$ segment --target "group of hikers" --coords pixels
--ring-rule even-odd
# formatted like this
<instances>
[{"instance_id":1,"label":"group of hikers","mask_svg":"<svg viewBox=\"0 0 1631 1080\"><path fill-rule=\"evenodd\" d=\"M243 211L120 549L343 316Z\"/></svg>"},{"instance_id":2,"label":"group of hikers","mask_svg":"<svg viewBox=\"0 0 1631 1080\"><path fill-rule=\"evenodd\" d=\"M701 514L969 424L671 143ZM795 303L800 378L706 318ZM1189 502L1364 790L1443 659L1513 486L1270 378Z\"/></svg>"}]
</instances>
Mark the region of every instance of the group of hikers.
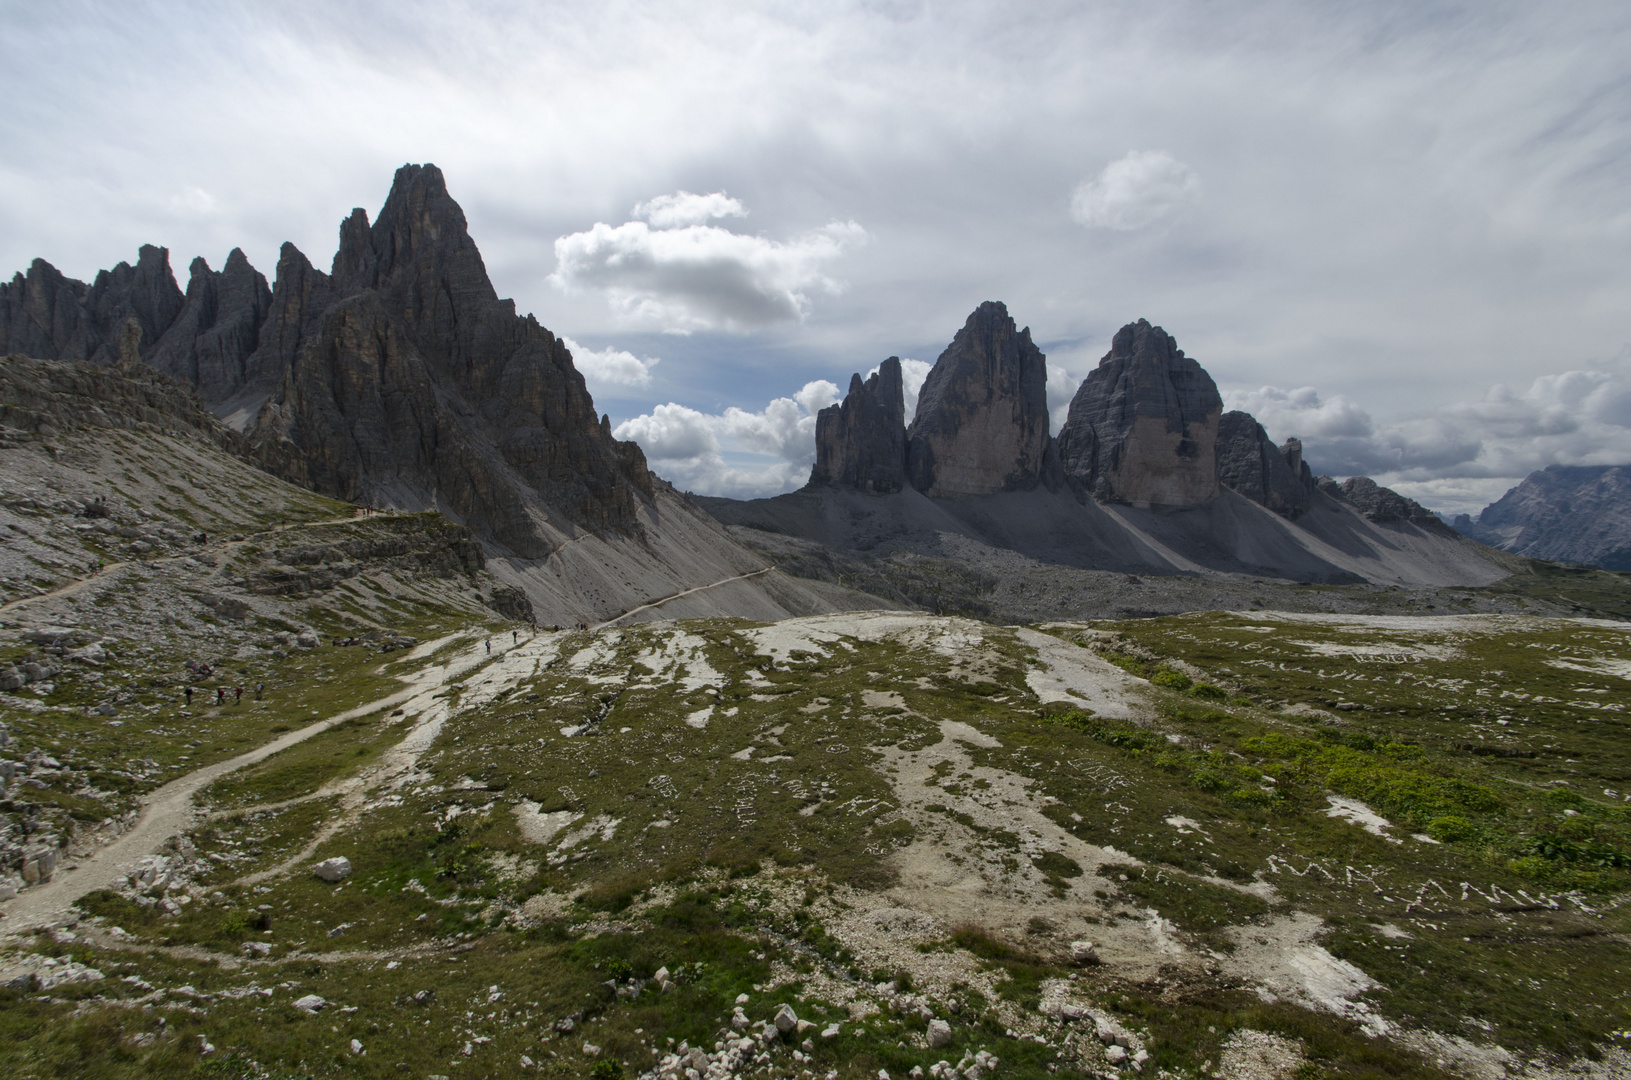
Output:
<instances>
[{"instance_id":1,"label":"group of hikers","mask_svg":"<svg viewBox=\"0 0 1631 1080\"><path fill-rule=\"evenodd\" d=\"M244 694L244 687L240 685L229 689L223 686L215 687L216 698L214 704L219 707L224 705L229 692L233 695L232 704L239 704ZM188 666L201 678L207 678L211 670L208 665L193 665L190 661ZM184 707L190 708L194 694L194 688L190 684L183 687ZM264 682L258 682L253 692L253 700L262 700L265 687Z\"/></svg>"}]
</instances>

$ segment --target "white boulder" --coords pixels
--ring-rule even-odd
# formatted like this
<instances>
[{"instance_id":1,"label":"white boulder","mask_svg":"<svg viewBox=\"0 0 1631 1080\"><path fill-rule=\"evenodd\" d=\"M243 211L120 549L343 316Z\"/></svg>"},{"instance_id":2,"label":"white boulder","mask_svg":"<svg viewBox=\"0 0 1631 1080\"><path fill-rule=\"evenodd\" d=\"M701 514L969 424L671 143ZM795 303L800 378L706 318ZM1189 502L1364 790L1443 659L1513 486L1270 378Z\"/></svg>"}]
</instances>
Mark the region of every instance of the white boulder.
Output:
<instances>
[{"instance_id":1,"label":"white boulder","mask_svg":"<svg viewBox=\"0 0 1631 1080\"><path fill-rule=\"evenodd\" d=\"M337 883L350 876L352 869L350 862L346 857L340 856L323 860L314 866L313 871L318 878L329 883Z\"/></svg>"}]
</instances>

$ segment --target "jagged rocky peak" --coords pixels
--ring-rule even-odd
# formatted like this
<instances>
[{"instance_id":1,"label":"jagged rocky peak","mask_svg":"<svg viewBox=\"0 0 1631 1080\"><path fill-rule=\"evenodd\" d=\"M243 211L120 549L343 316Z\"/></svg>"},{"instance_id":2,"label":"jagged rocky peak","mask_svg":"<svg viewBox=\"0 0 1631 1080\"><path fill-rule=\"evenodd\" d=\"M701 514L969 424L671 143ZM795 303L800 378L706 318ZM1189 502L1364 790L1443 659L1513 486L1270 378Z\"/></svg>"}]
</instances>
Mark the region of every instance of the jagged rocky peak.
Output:
<instances>
[{"instance_id":1,"label":"jagged rocky peak","mask_svg":"<svg viewBox=\"0 0 1631 1080\"><path fill-rule=\"evenodd\" d=\"M233 248L220 272L213 271L202 256L193 260L183 306L145 358L150 365L196 387L205 402L216 403L229 399L250 380L249 358L258 348L260 331L271 308L271 291L264 276L254 269L241 249Z\"/></svg>"},{"instance_id":2,"label":"jagged rocky peak","mask_svg":"<svg viewBox=\"0 0 1631 1080\"><path fill-rule=\"evenodd\" d=\"M279 371L278 384L248 430L253 448L275 471L324 493L403 506L438 506L523 558L543 557L551 548L539 527L554 516L591 529L632 530L639 498L654 490L639 447L614 440L601 420L565 346L531 317L517 317L513 302L498 298L459 208L434 165L407 165L398 170L389 195L374 224L358 209L343 221L331 275L324 275L289 244L283 247L269 316L252 366Z\"/></svg>"},{"instance_id":3,"label":"jagged rocky peak","mask_svg":"<svg viewBox=\"0 0 1631 1080\"><path fill-rule=\"evenodd\" d=\"M1221 484L1291 520L1308 510L1314 489L1311 471L1303 462L1301 442L1292 437L1281 448L1274 445L1261 425L1250 414L1240 411L1223 413L1219 421L1216 448L1219 479Z\"/></svg>"},{"instance_id":4,"label":"jagged rocky peak","mask_svg":"<svg viewBox=\"0 0 1631 1080\"><path fill-rule=\"evenodd\" d=\"M836 485L879 494L899 492L905 485L906 439L903 378L899 358L891 356L863 382L859 374L853 374L845 401L819 411L816 432L817 459L810 476L810 485Z\"/></svg>"},{"instance_id":5,"label":"jagged rocky peak","mask_svg":"<svg viewBox=\"0 0 1631 1080\"><path fill-rule=\"evenodd\" d=\"M912 485L927 495L975 495L1034 488L1041 479L1049 446L1045 357L1031 340L1029 328L1018 329L1002 302L982 302L933 366L920 392L916 415L907 434L907 472Z\"/></svg>"},{"instance_id":6,"label":"jagged rocky peak","mask_svg":"<svg viewBox=\"0 0 1631 1080\"><path fill-rule=\"evenodd\" d=\"M1184 507L1204 503L1216 497L1220 491L1216 445L1223 402L1212 379L1196 361L1185 356L1173 337L1144 319L1121 328L1113 338L1111 349L1078 388L1057 443L1060 461L1066 473L1098 499L1150 506Z\"/></svg>"},{"instance_id":7,"label":"jagged rocky peak","mask_svg":"<svg viewBox=\"0 0 1631 1080\"><path fill-rule=\"evenodd\" d=\"M134 337L138 354L144 358L153 350L182 307L184 299L169 266L167 248L142 245L135 267L123 261L111 270L100 271L91 285L67 277L43 259L35 259L26 274L16 273L10 283L0 285L0 354L16 353L42 358L110 364L120 360L122 342Z\"/></svg>"}]
</instances>

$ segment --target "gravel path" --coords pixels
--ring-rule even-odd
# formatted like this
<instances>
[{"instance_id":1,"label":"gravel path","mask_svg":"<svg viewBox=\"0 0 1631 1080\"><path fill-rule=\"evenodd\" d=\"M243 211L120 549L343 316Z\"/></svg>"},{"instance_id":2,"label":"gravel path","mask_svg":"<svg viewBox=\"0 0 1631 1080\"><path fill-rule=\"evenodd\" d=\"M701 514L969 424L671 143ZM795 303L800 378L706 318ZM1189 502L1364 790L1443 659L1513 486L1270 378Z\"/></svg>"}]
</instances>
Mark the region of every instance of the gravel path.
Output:
<instances>
[{"instance_id":1,"label":"gravel path","mask_svg":"<svg viewBox=\"0 0 1631 1080\"><path fill-rule=\"evenodd\" d=\"M289 733L255 749L195 771L162 786L146 796L134 827L88 857L65 861L51 881L25 890L1 908L0 937L26 933L60 920L74 903L89 892L114 886L142 859L158 853L166 839L188 830L200 816L193 804L193 795L221 777L265 759L351 719L394 706L423 691L422 682L433 676L438 684L455 678L474 665L475 661L454 668L451 664L428 669L399 691ZM419 647L429 654L459 635L454 634Z\"/></svg>"}]
</instances>

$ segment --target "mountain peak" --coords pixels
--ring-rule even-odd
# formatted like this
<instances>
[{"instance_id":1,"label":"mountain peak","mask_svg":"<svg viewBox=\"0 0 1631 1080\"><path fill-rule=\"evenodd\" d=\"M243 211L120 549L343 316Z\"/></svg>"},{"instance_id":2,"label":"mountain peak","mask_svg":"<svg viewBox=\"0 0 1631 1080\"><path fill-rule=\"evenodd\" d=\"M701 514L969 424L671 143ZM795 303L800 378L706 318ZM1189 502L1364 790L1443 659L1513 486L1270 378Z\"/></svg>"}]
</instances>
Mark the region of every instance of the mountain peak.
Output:
<instances>
[{"instance_id":1,"label":"mountain peak","mask_svg":"<svg viewBox=\"0 0 1631 1080\"><path fill-rule=\"evenodd\" d=\"M1040 481L1049 439L1045 357L1031 340L1028 328L1019 329L1002 302L988 301L978 305L937 360L920 391L916 415L908 432L907 469L914 487L930 495L971 495L1032 488Z\"/></svg>"}]
</instances>

